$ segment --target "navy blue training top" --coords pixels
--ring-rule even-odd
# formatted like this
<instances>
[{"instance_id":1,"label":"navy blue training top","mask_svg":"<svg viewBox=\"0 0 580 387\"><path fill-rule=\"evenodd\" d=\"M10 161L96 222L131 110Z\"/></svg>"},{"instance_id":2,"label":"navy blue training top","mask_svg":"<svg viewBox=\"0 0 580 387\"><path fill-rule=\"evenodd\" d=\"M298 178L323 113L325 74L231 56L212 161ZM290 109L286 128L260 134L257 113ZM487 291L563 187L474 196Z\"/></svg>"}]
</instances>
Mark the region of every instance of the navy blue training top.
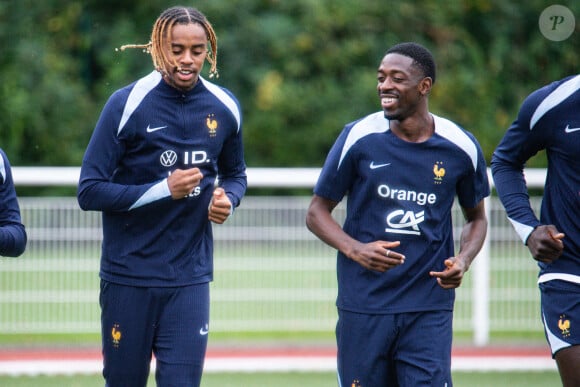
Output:
<instances>
[{"instance_id":1,"label":"navy blue training top","mask_svg":"<svg viewBox=\"0 0 580 387\"><path fill-rule=\"evenodd\" d=\"M19 205L16 194L9 161L4 151L0 148L0 256L16 257L21 255L25 250L27 242L27 236L24 225L22 223Z\"/></svg>"},{"instance_id":2,"label":"navy blue training top","mask_svg":"<svg viewBox=\"0 0 580 387\"><path fill-rule=\"evenodd\" d=\"M247 186L242 140L242 123L239 103L229 91L200 77L193 89L186 92L177 90L166 83L158 72L154 71L136 82L115 92L106 103L92 136L83 160L78 190L78 200L82 209L102 211L103 235L100 276L107 281L136 286L180 286L211 281L213 276L213 241L211 223L208 219L208 206L216 184L224 188L234 208L239 205ZM199 186L187 198L172 200L166 179L174 169L186 169L198 166L204 176Z\"/></svg>"},{"instance_id":3,"label":"navy blue training top","mask_svg":"<svg viewBox=\"0 0 580 387\"><path fill-rule=\"evenodd\" d=\"M451 211L455 196L463 207L474 208L489 192L486 167L479 144L472 135L447 119L434 116L435 132L431 138L421 143L406 142L393 134L382 110L346 126L330 151L314 190L316 195L338 202L347 194L347 214L343 228L347 234L364 243L380 240L402 242L395 250L407 256L404 264L383 273L368 270L339 252L337 260L338 292L337 307L354 312L379 314L453 309L455 292L440 287L435 279L429 276L429 271L443 271L445 259L454 256L454 244Z\"/></svg>"},{"instance_id":4,"label":"navy blue training top","mask_svg":"<svg viewBox=\"0 0 580 387\"><path fill-rule=\"evenodd\" d=\"M555 279L559 279L580 284L580 75L574 75L549 84L531 93L522 103L517 118L508 129L493 155L491 165L495 186L512 224L524 243L535 227L541 224L553 224L566 235L564 239L564 250L559 259L549 264L538 262L540 269L539 282ZM525 163L538 152L545 149L549 160L539 221L531 208L523 171Z\"/></svg>"}]
</instances>

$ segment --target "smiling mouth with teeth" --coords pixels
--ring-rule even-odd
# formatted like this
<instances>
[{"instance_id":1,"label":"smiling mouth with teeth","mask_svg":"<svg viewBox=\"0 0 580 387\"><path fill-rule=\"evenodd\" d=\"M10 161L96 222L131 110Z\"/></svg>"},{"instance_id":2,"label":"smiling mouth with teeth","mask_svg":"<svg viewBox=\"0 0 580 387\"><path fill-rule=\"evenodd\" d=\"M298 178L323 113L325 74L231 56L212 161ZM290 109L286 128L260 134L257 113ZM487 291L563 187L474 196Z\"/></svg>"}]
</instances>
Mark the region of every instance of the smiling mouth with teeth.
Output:
<instances>
[{"instance_id":1,"label":"smiling mouth with teeth","mask_svg":"<svg viewBox=\"0 0 580 387\"><path fill-rule=\"evenodd\" d=\"M380 100L381 104L383 107L384 108L393 108L397 102L398 100L398 98L391 96L382 96Z\"/></svg>"}]
</instances>

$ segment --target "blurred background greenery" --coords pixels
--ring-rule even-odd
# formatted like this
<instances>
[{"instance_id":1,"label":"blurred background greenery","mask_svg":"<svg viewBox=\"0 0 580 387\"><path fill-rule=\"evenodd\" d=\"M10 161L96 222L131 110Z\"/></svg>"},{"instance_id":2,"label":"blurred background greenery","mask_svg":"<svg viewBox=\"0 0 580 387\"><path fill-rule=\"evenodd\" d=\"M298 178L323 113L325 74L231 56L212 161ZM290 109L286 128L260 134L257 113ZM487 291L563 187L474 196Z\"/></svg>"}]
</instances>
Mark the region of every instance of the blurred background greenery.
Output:
<instances>
[{"instance_id":1,"label":"blurred background greenery","mask_svg":"<svg viewBox=\"0 0 580 387\"><path fill-rule=\"evenodd\" d=\"M514 117L523 98L534 89L567 75L578 73L579 57L580 2L573 0L557 1L572 11L576 19L576 30L568 39L558 42L545 39L537 26L542 11L554 2L542 0L517 1L513 0L409 0L398 2L371 0L201 0L194 1L139 0L0 0L0 145L8 154L12 164L18 166L80 166L84 151L103 105L113 91L152 71L151 58L139 50L114 51L125 43L148 43L153 23L162 10L173 5L192 5L202 11L213 25L218 36L220 77L215 82L233 91L242 103L247 164L251 167L279 167L320 166L336 136L346 123L380 109L376 92L376 69L386 49L400 41L417 41L433 51L438 65L438 77L430 101L430 109L457 122L477 136L489 161L494 148ZM529 166L546 166L541 156Z\"/></svg>"}]
</instances>

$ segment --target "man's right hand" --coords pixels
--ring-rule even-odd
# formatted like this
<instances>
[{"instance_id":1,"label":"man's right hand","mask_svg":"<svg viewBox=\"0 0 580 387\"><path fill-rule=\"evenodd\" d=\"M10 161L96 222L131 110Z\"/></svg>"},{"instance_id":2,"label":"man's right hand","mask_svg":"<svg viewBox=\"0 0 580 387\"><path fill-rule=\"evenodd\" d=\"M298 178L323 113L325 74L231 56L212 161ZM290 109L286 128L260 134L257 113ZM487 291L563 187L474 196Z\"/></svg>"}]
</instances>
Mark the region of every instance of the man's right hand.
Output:
<instances>
[{"instance_id":1,"label":"man's right hand","mask_svg":"<svg viewBox=\"0 0 580 387\"><path fill-rule=\"evenodd\" d=\"M203 176L199 168L193 168L185 170L177 169L171 173L167 180L167 183L173 199L181 199L192 193L195 187L199 186Z\"/></svg>"},{"instance_id":2,"label":"man's right hand","mask_svg":"<svg viewBox=\"0 0 580 387\"><path fill-rule=\"evenodd\" d=\"M393 242L377 241L370 243L359 243L349 252L348 256L366 269L380 272L384 272L400 265L404 263L405 257L403 254L396 252L390 249L400 246L400 241Z\"/></svg>"},{"instance_id":3,"label":"man's right hand","mask_svg":"<svg viewBox=\"0 0 580 387\"><path fill-rule=\"evenodd\" d=\"M526 243L534 259L540 262L549 264L559 258L562 253L564 248L564 244L562 240L565 236L565 234L561 233L552 225L540 225L534 229L528 238Z\"/></svg>"}]
</instances>

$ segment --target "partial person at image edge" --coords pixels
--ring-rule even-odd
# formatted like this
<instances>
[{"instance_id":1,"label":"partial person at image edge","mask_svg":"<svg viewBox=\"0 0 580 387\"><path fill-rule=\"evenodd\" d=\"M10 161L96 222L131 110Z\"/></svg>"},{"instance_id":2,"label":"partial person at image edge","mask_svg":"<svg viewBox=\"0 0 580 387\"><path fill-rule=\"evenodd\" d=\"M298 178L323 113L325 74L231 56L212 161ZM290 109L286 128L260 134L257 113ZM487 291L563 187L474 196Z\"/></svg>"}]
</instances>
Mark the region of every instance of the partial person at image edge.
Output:
<instances>
[{"instance_id":1,"label":"partial person at image edge","mask_svg":"<svg viewBox=\"0 0 580 387\"><path fill-rule=\"evenodd\" d=\"M506 132L492 156L491 168L496 189L509 219L517 233L539 266L538 284L540 292L541 317L546 337L560 374L564 387L580 387L580 74L566 77L537 89L525 98L516 118ZM528 190L523 170L528 160L542 150L546 151L548 161L547 174L542 201L540 219L537 218L530 204Z\"/></svg>"},{"instance_id":2,"label":"partial person at image edge","mask_svg":"<svg viewBox=\"0 0 580 387\"><path fill-rule=\"evenodd\" d=\"M18 257L24 253L27 243L27 234L21 218L21 213L13 180L11 166L8 158L4 151L0 148L0 256L9 257Z\"/></svg>"}]
</instances>

